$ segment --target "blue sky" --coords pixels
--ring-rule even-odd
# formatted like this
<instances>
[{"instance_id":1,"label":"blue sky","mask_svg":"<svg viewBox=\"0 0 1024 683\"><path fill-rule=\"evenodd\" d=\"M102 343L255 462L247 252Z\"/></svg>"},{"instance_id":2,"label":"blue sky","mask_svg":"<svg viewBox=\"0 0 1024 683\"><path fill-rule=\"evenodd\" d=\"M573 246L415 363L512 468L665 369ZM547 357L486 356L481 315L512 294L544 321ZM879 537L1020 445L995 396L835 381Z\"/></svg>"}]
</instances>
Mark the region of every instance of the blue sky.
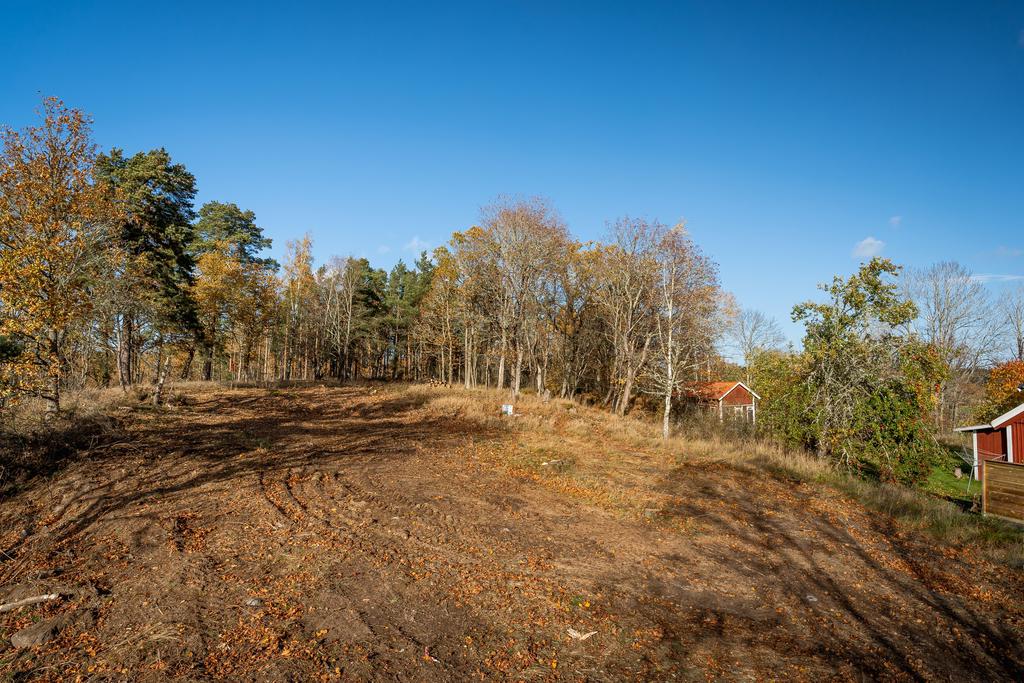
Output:
<instances>
[{"instance_id":1,"label":"blue sky","mask_svg":"<svg viewBox=\"0 0 1024 683\"><path fill-rule=\"evenodd\" d=\"M981 275L1024 277L1024 2L624 3L480 2L429 7L430 3L141 3L4 1L5 40L0 46L0 122L17 127L30 123L40 94L56 95L94 115L97 142L134 151L164 146L199 177L199 200L233 201L254 211L280 254L285 241L310 231L318 258L354 253L385 267L474 223L481 206L500 193L547 196L580 238L599 239L607 221L626 214L673 222L685 217L697 241L720 265L722 282L742 303L778 317L794 340L800 333L787 319L793 303L814 295L815 284L855 268L860 255L880 253L908 266L957 259Z\"/></svg>"}]
</instances>

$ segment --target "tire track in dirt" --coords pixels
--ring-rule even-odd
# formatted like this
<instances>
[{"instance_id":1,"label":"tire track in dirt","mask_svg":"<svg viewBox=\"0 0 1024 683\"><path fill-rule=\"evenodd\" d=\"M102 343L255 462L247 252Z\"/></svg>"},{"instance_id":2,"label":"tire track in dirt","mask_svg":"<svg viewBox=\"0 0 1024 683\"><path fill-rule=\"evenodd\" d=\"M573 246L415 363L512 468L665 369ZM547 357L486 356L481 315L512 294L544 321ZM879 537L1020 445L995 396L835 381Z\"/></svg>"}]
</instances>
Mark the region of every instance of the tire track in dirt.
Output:
<instances>
[{"instance_id":1,"label":"tire track in dirt","mask_svg":"<svg viewBox=\"0 0 1024 683\"><path fill-rule=\"evenodd\" d=\"M342 523L347 527L352 548L378 562L400 557L404 577L414 582L404 590L416 595L416 583L425 580L438 587L419 597L428 601L424 609L435 611L450 599L471 613L474 621L482 624L491 621L495 611L505 611L519 603L519 611L542 614L527 641L531 650L549 648L558 633L537 625L547 623L561 611L557 604L573 591L552 580L550 568L530 563L528 556L518 553L506 558L499 553L484 554L484 549L496 539L481 536L477 530L455 524L454 510L443 510L436 501L416 499L404 494L393 480L385 481L375 463L355 463L350 467L342 466L331 469L293 468L274 476L273 483L264 478L264 489L276 492L271 496L275 509L297 525L314 523L331 532ZM429 460L434 454L417 452L416 456L402 462L403 469L430 473L431 489L445 484L452 474ZM372 616L360 610L360 620L372 625ZM528 584L540 589L539 596L523 590ZM373 541L369 549L363 541ZM495 636L493 624L489 629Z\"/></svg>"},{"instance_id":2,"label":"tire track in dirt","mask_svg":"<svg viewBox=\"0 0 1024 683\"><path fill-rule=\"evenodd\" d=\"M918 587L918 578L872 568L862 549L876 546L879 562L893 555L861 519L831 518L832 500L809 490L806 496L829 503L821 510L794 504L783 484L757 483L725 468L702 469L700 482L670 481L679 509L663 520L646 520L593 505L592 498L550 485L551 472L523 469L523 434L494 434L397 390L296 388L287 390L216 390L215 399L141 423L130 455L84 467L25 500L25 509L61 511L49 520L74 560L49 556L41 544L24 547L23 558L66 567L67 582L100 581L107 591L97 625L88 635L97 654L87 657L63 641L16 662L22 673L45 667L65 679L91 676L153 680L172 675L183 679L310 680L324 673L351 680L585 679L592 680L695 678L935 678L936 663L918 664L909 655L934 652L946 627L977 633L990 613L966 603L956 621L927 595L891 597L869 583L880 576L892 588ZM1013 662L994 659L992 644L976 644L977 655L949 655L950 674L1013 672ZM122 632L143 624L178 624L174 641L124 649ZM583 642L569 637L566 627L598 634ZM647 471L628 486L658 486ZM852 609L822 591L847 592ZM922 545L920 562L943 562ZM901 632L886 645L873 631ZM865 540L842 533L853 522ZM909 656L886 666L890 650ZM584 450L583 441L563 444L568 451ZM856 614L869 614L873 622L857 624ZM832 585L816 575L832 572ZM670 527L683 518L700 522ZM167 443L185 444L168 454ZM256 595L262 606L245 606Z\"/></svg>"},{"instance_id":3,"label":"tire track in dirt","mask_svg":"<svg viewBox=\"0 0 1024 683\"><path fill-rule=\"evenodd\" d=\"M415 566L427 565L448 570L457 565L472 569L478 564L441 546L428 544L390 527L383 519L408 512L403 505L388 502L390 496L381 496L365 488L344 472L291 468L270 482L264 481L266 490L280 493L287 500L282 504L274 504L274 508L297 527L318 526L329 536L338 537L339 524L345 524L343 544L356 553L355 558L362 557L384 570L390 589L404 596L403 601L421 605L418 611L429 611L438 607L431 594L424 595L415 587L419 578L413 570ZM389 653L429 652L435 637L424 637L409 629L392 616L351 603L360 623L366 627L373 638L387 644L384 649ZM455 669L435 659L429 659L453 676ZM351 515L339 511L346 508L352 511Z\"/></svg>"},{"instance_id":4,"label":"tire track in dirt","mask_svg":"<svg viewBox=\"0 0 1024 683\"><path fill-rule=\"evenodd\" d=\"M314 523L341 539L345 539L355 547L380 559L409 555L414 546L421 551L412 558L420 563L445 563L449 566L475 567L480 561L460 547L466 545L456 538L457 528L449 522L452 516L441 514L433 505L416 503L389 488L386 496L377 494L355 479L365 477L364 473L348 475L336 471L328 473L321 471L311 472L305 469L292 469L268 488L264 478L264 491L278 489L287 502L277 503L271 495L267 499L276 510L291 523L300 526ZM370 536L375 543L366 546L358 536ZM333 488L329 490L326 485L328 480ZM346 507L352 514L342 512Z\"/></svg>"}]
</instances>

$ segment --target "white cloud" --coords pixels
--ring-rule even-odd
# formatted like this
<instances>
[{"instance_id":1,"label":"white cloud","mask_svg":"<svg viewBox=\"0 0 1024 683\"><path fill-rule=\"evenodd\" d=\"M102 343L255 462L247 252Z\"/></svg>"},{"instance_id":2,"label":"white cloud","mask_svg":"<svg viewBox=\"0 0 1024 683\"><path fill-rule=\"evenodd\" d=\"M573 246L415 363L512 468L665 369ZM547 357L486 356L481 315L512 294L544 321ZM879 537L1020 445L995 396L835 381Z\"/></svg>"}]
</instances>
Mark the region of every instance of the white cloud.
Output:
<instances>
[{"instance_id":1,"label":"white cloud","mask_svg":"<svg viewBox=\"0 0 1024 683\"><path fill-rule=\"evenodd\" d=\"M995 255L1001 257L1015 258L1024 255L1024 249L1004 246L1005 245L1001 245L995 249Z\"/></svg>"},{"instance_id":2,"label":"white cloud","mask_svg":"<svg viewBox=\"0 0 1024 683\"><path fill-rule=\"evenodd\" d=\"M885 242L877 239L872 236L868 236L855 245L851 255L855 258L871 258L880 254L885 246Z\"/></svg>"},{"instance_id":3,"label":"white cloud","mask_svg":"<svg viewBox=\"0 0 1024 683\"><path fill-rule=\"evenodd\" d=\"M391 247L387 245L381 245L377 247L377 253L380 254L386 254L390 252L391 251Z\"/></svg>"},{"instance_id":4,"label":"white cloud","mask_svg":"<svg viewBox=\"0 0 1024 683\"><path fill-rule=\"evenodd\" d=\"M415 236L405 244L403 248L408 251L419 253L430 248L430 244L420 239L418 236Z\"/></svg>"},{"instance_id":5,"label":"white cloud","mask_svg":"<svg viewBox=\"0 0 1024 683\"><path fill-rule=\"evenodd\" d=\"M1024 275L1010 274L1002 274L980 273L971 275L971 280L984 283L1003 282L1011 282L1024 280Z\"/></svg>"},{"instance_id":6,"label":"white cloud","mask_svg":"<svg viewBox=\"0 0 1024 683\"><path fill-rule=\"evenodd\" d=\"M889 223L891 227L896 228L900 227L903 219L902 215L894 215L889 218Z\"/></svg>"}]
</instances>

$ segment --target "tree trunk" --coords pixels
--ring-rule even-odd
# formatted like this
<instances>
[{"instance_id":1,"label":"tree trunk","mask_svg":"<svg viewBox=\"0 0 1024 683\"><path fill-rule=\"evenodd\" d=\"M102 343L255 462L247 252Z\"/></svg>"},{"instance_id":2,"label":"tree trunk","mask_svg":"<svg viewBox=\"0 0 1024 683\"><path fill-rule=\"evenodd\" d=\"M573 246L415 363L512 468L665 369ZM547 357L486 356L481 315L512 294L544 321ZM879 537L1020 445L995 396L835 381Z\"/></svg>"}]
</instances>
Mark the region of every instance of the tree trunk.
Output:
<instances>
[{"instance_id":1,"label":"tree trunk","mask_svg":"<svg viewBox=\"0 0 1024 683\"><path fill-rule=\"evenodd\" d=\"M48 343L52 366L50 370L49 387L49 393L42 396L45 402L45 416L47 420L54 418L60 412L61 367L59 333L55 330L49 330L48 335Z\"/></svg>"},{"instance_id":2,"label":"tree trunk","mask_svg":"<svg viewBox=\"0 0 1024 683\"><path fill-rule=\"evenodd\" d=\"M203 371L202 375L204 381L211 381L213 376L213 346L207 346L205 350L205 355L203 365Z\"/></svg>"},{"instance_id":3,"label":"tree trunk","mask_svg":"<svg viewBox=\"0 0 1024 683\"><path fill-rule=\"evenodd\" d=\"M125 353L124 354L124 377L127 384L131 386L134 382L133 363L134 337L134 326L132 317L126 314L123 319L124 329L124 333L123 337Z\"/></svg>"},{"instance_id":4,"label":"tree trunk","mask_svg":"<svg viewBox=\"0 0 1024 683\"><path fill-rule=\"evenodd\" d=\"M636 376L639 371L646 364L646 357L650 347L651 339L649 336L646 340L638 362L634 364L627 362L627 373L622 393L620 399L620 403L617 407L617 411L619 415L625 415L629 406L633 386Z\"/></svg>"},{"instance_id":5,"label":"tree trunk","mask_svg":"<svg viewBox=\"0 0 1024 683\"><path fill-rule=\"evenodd\" d=\"M264 346L263 359L260 380L265 382L269 376L270 370L270 339L267 335L264 340Z\"/></svg>"},{"instance_id":6,"label":"tree trunk","mask_svg":"<svg viewBox=\"0 0 1024 683\"><path fill-rule=\"evenodd\" d=\"M471 388L471 378L470 351L469 330L468 326L464 326L463 333L463 352L464 356L463 360L464 370L464 388L468 389Z\"/></svg>"},{"instance_id":7,"label":"tree trunk","mask_svg":"<svg viewBox=\"0 0 1024 683\"><path fill-rule=\"evenodd\" d=\"M191 369L195 354L195 346L190 344L188 348L188 353L180 377L183 381L187 381L190 377Z\"/></svg>"},{"instance_id":8,"label":"tree trunk","mask_svg":"<svg viewBox=\"0 0 1024 683\"><path fill-rule=\"evenodd\" d=\"M506 333L503 329L501 336L500 354L499 358L497 384L496 388L501 389L504 387L505 373L505 357L507 349L507 338Z\"/></svg>"},{"instance_id":9,"label":"tree trunk","mask_svg":"<svg viewBox=\"0 0 1024 683\"><path fill-rule=\"evenodd\" d=\"M671 402L671 390L666 392L664 400L663 425L663 439L668 439L670 436L670 424Z\"/></svg>"},{"instance_id":10,"label":"tree trunk","mask_svg":"<svg viewBox=\"0 0 1024 683\"><path fill-rule=\"evenodd\" d=\"M161 406L164 386L167 374L170 368L170 357L168 356L158 371L158 377L153 399L153 406Z\"/></svg>"},{"instance_id":11,"label":"tree trunk","mask_svg":"<svg viewBox=\"0 0 1024 683\"><path fill-rule=\"evenodd\" d=\"M119 383L123 392L127 393L128 380L125 375L125 354L124 325L123 324L116 324L117 343L116 356L116 363Z\"/></svg>"},{"instance_id":12,"label":"tree trunk","mask_svg":"<svg viewBox=\"0 0 1024 683\"><path fill-rule=\"evenodd\" d=\"M450 327L447 335L449 339L448 348L448 381L447 383L449 387L453 386L455 381L454 346L455 342L454 335L451 334Z\"/></svg>"},{"instance_id":13,"label":"tree trunk","mask_svg":"<svg viewBox=\"0 0 1024 683\"><path fill-rule=\"evenodd\" d=\"M349 349L351 341L351 329L352 319L351 310L349 310L346 319L346 325L343 348L344 370L344 377L341 379L348 379L351 375L351 365L349 359Z\"/></svg>"},{"instance_id":14,"label":"tree trunk","mask_svg":"<svg viewBox=\"0 0 1024 683\"><path fill-rule=\"evenodd\" d=\"M629 369L626 376L621 394L620 394L616 409L617 414L621 416L625 414L631 398L631 394L634 377L634 373L632 369Z\"/></svg>"},{"instance_id":15,"label":"tree trunk","mask_svg":"<svg viewBox=\"0 0 1024 683\"><path fill-rule=\"evenodd\" d=\"M286 381L290 379L291 351L290 343L291 339L290 328L290 314L286 322L283 348L282 367L282 379Z\"/></svg>"},{"instance_id":16,"label":"tree trunk","mask_svg":"<svg viewBox=\"0 0 1024 683\"><path fill-rule=\"evenodd\" d=\"M247 347L250 342L246 341L244 346L239 350L238 357L238 365L237 380L240 382L249 382L249 357L251 354L251 349Z\"/></svg>"},{"instance_id":17,"label":"tree trunk","mask_svg":"<svg viewBox=\"0 0 1024 683\"><path fill-rule=\"evenodd\" d=\"M514 371L515 375L512 382L512 392L513 396L518 396L520 392L523 357L523 351L520 346L517 350L517 357Z\"/></svg>"},{"instance_id":18,"label":"tree trunk","mask_svg":"<svg viewBox=\"0 0 1024 683\"><path fill-rule=\"evenodd\" d=\"M613 405L614 397L614 385L610 383L610 385L602 402L601 401L601 405L607 407ZM617 403L615 407L617 413Z\"/></svg>"}]
</instances>

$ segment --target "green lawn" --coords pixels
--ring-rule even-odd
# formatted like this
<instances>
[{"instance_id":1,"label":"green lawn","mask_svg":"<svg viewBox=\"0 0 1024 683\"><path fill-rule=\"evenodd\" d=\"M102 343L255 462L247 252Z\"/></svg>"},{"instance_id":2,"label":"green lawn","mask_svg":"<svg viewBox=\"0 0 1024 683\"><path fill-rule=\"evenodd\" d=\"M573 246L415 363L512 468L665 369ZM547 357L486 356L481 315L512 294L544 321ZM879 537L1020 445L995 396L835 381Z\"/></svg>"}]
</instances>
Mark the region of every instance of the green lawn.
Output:
<instances>
[{"instance_id":1,"label":"green lawn","mask_svg":"<svg viewBox=\"0 0 1024 683\"><path fill-rule=\"evenodd\" d=\"M922 485L923 489L933 495L970 505L976 495L980 495L981 490L979 482L975 480L970 482L970 487L968 491L968 479L970 472L970 467L958 459L950 458L935 466L928 478ZM963 478L956 479L953 472L958 465L964 474Z\"/></svg>"}]
</instances>

